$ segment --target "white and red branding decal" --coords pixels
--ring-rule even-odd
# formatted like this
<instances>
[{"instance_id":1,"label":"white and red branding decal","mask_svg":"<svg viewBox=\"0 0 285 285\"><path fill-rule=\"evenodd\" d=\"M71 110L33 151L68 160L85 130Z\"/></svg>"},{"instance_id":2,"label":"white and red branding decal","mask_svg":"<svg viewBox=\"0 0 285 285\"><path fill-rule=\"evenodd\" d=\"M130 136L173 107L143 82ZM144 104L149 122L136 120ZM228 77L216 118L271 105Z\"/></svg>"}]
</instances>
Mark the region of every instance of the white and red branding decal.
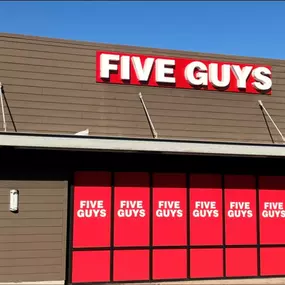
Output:
<instances>
[{"instance_id":1,"label":"white and red branding decal","mask_svg":"<svg viewBox=\"0 0 285 285\"><path fill-rule=\"evenodd\" d=\"M102 83L107 82L107 83L169 87L178 88L225 91L230 92L239 92L256 94L261 93L270 95L272 86L272 71L270 66L211 61L179 58L172 58L153 56L126 54L98 51L96 54L96 81Z\"/></svg>"}]
</instances>

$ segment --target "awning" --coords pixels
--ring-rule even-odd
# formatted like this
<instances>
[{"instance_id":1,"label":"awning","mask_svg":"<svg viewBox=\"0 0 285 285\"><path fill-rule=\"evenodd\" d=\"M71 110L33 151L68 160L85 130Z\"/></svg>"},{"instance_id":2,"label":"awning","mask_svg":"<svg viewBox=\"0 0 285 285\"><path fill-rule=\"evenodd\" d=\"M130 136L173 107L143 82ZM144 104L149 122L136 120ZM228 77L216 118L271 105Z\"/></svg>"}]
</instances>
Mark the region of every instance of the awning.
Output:
<instances>
[{"instance_id":1,"label":"awning","mask_svg":"<svg viewBox=\"0 0 285 285\"><path fill-rule=\"evenodd\" d=\"M256 144L234 143L214 142L188 141L153 139L124 138L83 136L65 135L33 134L17 133L0 133L0 147L9 147L29 149L77 150L92 151L117 152L131 152L162 153L191 155L213 155L224 156L275 157L285 157L285 145L275 144Z\"/></svg>"}]
</instances>

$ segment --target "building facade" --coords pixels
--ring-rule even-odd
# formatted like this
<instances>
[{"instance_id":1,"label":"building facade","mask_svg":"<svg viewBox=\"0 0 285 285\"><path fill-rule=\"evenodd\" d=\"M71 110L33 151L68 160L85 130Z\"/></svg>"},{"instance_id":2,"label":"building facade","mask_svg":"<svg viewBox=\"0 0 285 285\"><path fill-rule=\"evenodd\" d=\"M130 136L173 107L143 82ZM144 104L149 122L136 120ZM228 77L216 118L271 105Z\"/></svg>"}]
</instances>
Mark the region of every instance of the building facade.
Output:
<instances>
[{"instance_id":1,"label":"building facade","mask_svg":"<svg viewBox=\"0 0 285 285\"><path fill-rule=\"evenodd\" d=\"M285 153L282 135L285 125L285 61L279 60L241 57L92 43L7 34L0 34L0 81L3 85L4 116L0 123L7 122L7 131L0 133L1 172L0 179L0 283L51 282L62 284L153 282L175 281L188 282L222 279L226 282L246 282L269 283L285 282L285 236L283 228L285 224L285 172L282 166ZM10 193L16 193L16 201Z\"/></svg>"}]
</instances>

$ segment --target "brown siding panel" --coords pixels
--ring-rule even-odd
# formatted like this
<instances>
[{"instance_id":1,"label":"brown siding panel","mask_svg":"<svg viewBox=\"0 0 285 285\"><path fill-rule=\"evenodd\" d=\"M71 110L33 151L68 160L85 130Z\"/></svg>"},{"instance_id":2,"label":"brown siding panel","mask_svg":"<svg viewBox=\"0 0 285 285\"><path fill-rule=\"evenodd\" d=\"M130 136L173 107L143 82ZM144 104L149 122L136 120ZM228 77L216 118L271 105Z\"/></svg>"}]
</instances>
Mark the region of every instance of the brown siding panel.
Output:
<instances>
[{"instance_id":1,"label":"brown siding panel","mask_svg":"<svg viewBox=\"0 0 285 285\"><path fill-rule=\"evenodd\" d=\"M0 260L0 268L11 267L21 267L32 266L30 267L37 266L41 266L56 265L56 264L60 265L61 263L61 257L53 258L48 258L44 257L46 258L34 258L16 259L12 259Z\"/></svg>"},{"instance_id":2,"label":"brown siding panel","mask_svg":"<svg viewBox=\"0 0 285 285\"><path fill-rule=\"evenodd\" d=\"M7 259L8 262L10 258L11 259L13 263L13 261L21 259L26 260L32 258L36 260L39 259L40 259L61 258L62 254L62 251L60 250L34 250L30 251L24 250L22 251L11 251L5 258L4 263Z\"/></svg>"},{"instance_id":3,"label":"brown siding panel","mask_svg":"<svg viewBox=\"0 0 285 285\"><path fill-rule=\"evenodd\" d=\"M8 101L18 130L22 132L51 133L67 133L71 134L89 127L91 135L130 137L143 137L150 138L151 134L145 115L138 97L139 92L143 93L145 102L160 137L165 138L189 140L203 140L249 142L272 142L257 102L260 98L281 130L285 132L285 96L285 61L198 53L155 49L61 40L16 35L0 34L0 79L4 83ZM95 74L96 50L103 50L204 59L248 63L265 64L271 65L273 69L273 87L272 96L177 89L120 85L96 83ZM280 143L280 138L273 126L269 124L275 140ZM9 131L13 131L11 119L7 118Z\"/></svg>"},{"instance_id":4,"label":"brown siding panel","mask_svg":"<svg viewBox=\"0 0 285 285\"><path fill-rule=\"evenodd\" d=\"M67 200L67 182L37 181L0 181L0 282L17 282L63 280L65 279L66 234ZM9 190L14 188L19 190L19 213L11 213L9 210Z\"/></svg>"},{"instance_id":5,"label":"brown siding panel","mask_svg":"<svg viewBox=\"0 0 285 285\"><path fill-rule=\"evenodd\" d=\"M62 280L61 278L62 274L56 270L52 270L54 271L50 271L47 273L42 273L40 272L36 274L24 273L3 274L1 274L1 279L6 280L3 282L24 282L21 280L29 280L29 282L36 282L40 280ZM38 268L34 268L37 269L38 271Z\"/></svg>"}]
</instances>

